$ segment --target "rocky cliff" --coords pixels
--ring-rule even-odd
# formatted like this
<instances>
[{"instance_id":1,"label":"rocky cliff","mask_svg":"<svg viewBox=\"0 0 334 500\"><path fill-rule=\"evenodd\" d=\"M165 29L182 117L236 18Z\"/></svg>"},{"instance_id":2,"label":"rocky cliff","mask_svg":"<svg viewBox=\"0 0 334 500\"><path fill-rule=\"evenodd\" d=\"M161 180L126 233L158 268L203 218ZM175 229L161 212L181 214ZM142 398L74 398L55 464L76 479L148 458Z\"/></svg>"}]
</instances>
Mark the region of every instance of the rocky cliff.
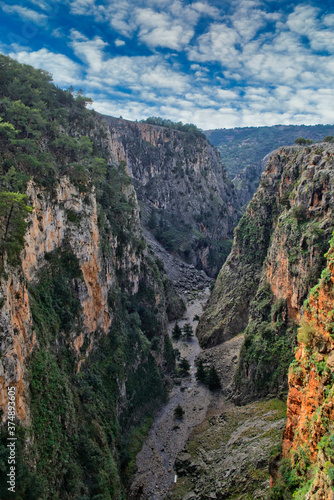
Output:
<instances>
[{"instance_id":1,"label":"rocky cliff","mask_svg":"<svg viewBox=\"0 0 334 500\"><path fill-rule=\"evenodd\" d=\"M236 386L239 393L238 400L245 401L270 393L277 393L287 388L287 373L296 340L296 326L300 318L303 302L309 290L316 282L324 263L324 255L333 227L333 192L334 188L333 161L334 147L320 142L309 147L281 148L271 156L257 192L248 207L235 232L233 248L219 275L211 298L199 326L198 332L202 345L208 346L222 342L244 331L245 339L241 352L236 378Z\"/></svg>"},{"instance_id":2,"label":"rocky cliff","mask_svg":"<svg viewBox=\"0 0 334 500\"><path fill-rule=\"evenodd\" d=\"M334 305L334 239L327 254L327 266L322 273L318 284L313 288L304 304L304 313L298 331L298 347L289 371L288 420L283 436L283 460L280 467L272 467L273 478L275 485L273 491L281 494L294 493L294 499L334 499L334 477L333 428L334 406L333 386L334 378L334 346L333 337L334 325L333 321Z\"/></svg>"},{"instance_id":3,"label":"rocky cliff","mask_svg":"<svg viewBox=\"0 0 334 500\"><path fill-rule=\"evenodd\" d=\"M29 218L24 248L21 254L21 267L14 269L5 262L1 283L1 334L2 340L1 375L1 404L4 420L7 415L8 387L16 388L17 416L33 441L27 450L37 459L36 476L42 485L48 485L53 499L60 491L69 495L69 485L63 469L66 453L80 445L81 439L73 434L75 428L82 429L81 415L84 400L100 394L102 409L106 398L113 399L106 412L121 437L122 427L132 425L159 404L164 398L163 374L173 367L173 355L166 332L168 307L163 280L170 286L162 275L141 238L140 226L134 190L127 187L126 199L132 199L134 210L130 213L133 241L125 244L109 233L109 256L102 251L102 234L98 222L96 197L94 191L82 194L65 178L61 178L56 188L56 197L51 200L49 194L30 180L27 191L34 210ZM108 432L100 416L94 415L102 437L107 440ZM117 453L112 446L109 450L109 459L117 463ZM91 415L99 411L91 401L87 406ZM100 387L90 380L94 373L101 378ZM109 369L109 375L103 381L103 361ZM115 488L121 490L116 470L113 479ZM79 472L77 486L72 489L78 491L80 481L86 482ZM72 465L80 468L80 460L73 458ZM80 394L82 390L92 390L92 396ZM19 484L23 491L30 486ZM91 470L91 477L100 475ZM110 388L101 386L111 382ZM68 448L63 455L62 447ZM140 382L144 375L146 383Z\"/></svg>"},{"instance_id":4,"label":"rocky cliff","mask_svg":"<svg viewBox=\"0 0 334 500\"><path fill-rule=\"evenodd\" d=\"M2 424L0 448L0 467L3 472L8 469L8 395L14 396L17 445L16 497L8 493L5 473L0 478L0 498L87 498L120 499L124 493L126 479L132 470L134 457L152 414L166 396L166 381L174 366L174 354L167 332L168 315L174 318L183 310L181 302L152 251L148 248L141 230L137 197L124 165L116 163L108 127L85 107L87 100L84 96L61 91L51 84L49 75L1 56L1 69L4 83L0 97L1 186L0 191L0 338L1 346L0 369L0 397Z\"/></svg>"},{"instance_id":5,"label":"rocky cliff","mask_svg":"<svg viewBox=\"0 0 334 500\"><path fill-rule=\"evenodd\" d=\"M136 123L110 117L103 117L110 130L110 148L116 160L126 162L129 175L132 177L142 211L142 220L145 225L168 251L177 254L187 262L203 270L211 276L215 276L229 253L233 230L239 218L239 204L233 185L227 175L217 151L203 136L145 123Z\"/></svg>"}]
</instances>

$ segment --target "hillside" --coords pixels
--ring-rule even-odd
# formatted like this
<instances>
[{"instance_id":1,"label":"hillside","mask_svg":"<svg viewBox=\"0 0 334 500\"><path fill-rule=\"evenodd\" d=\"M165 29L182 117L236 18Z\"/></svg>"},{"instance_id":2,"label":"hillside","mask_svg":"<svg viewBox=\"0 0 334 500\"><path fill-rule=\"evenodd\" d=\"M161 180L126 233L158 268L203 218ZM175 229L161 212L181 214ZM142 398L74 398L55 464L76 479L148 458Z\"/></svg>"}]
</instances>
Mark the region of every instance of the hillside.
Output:
<instances>
[{"instance_id":1,"label":"hillside","mask_svg":"<svg viewBox=\"0 0 334 500\"><path fill-rule=\"evenodd\" d=\"M201 319L197 334L202 344L208 346L223 342L245 331L245 339L240 358L236 381L240 400L245 401L287 389L287 372L296 340L296 326L301 316L301 308L310 288L315 285L324 264L324 255L333 229L334 147L325 143L306 147L297 146L281 148L273 154L262 177L259 188L236 229L233 248L219 275L207 308Z\"/></svg>"},{"instance_id":2,"label":"hillside","mask_svg":"<svg viewBox=\"0 0 334 500\"><path fill-rule=\"evenodd\" d=\"M229 251L234 228L240 215L235 192L216 150L195 130L170 130L165 127L102 116L85 107L91 101L79 92L61 90L53 85L50 74L0 56L1 87L0 92L0 254L0 332L2 349L0 361L0 400L3 419L0 448L0 468L6 471L9 450L6 444L9 437L7 423L9 398L14 398L16 406L16 431L18 438L17 495L9 498L88 498L123 499L135 465L135 458L155 412L163 403L175 372L176 358L167 330L168 321L178 319L184 313L184 304L153 250L169 262L178 264L179 288L185 293L207 286L210 280L203 271L215 276ZM9 499L5 475L0 478L0 498ZM169 275L176 274L167 264ZM160 248L152 234L165 248Z\"/></svg>"},{"instance_id":3,"label":"hillside","mask_svg":"<svg viewBox=\"0 0 334 500\"><path fill-rule=\"evenodd\" d=\"M16 492L9 494L6 474L0 474L0 498L4 500L30 498L38 500L123 500L131 495L144 500L262 497L269 488L268 462L274 487L268 498L328 499L333 495L333 324L334 144L321 142L306 146L283 146L260 161L271 141L302 135L317 140L334 133L334 127L267 127L223 131L231 162L230 173L237 182L236 190L217 151L196 127L168 121L135 122L101 115L86 108L91 101L80 92L59 90L48 73L0 56L0 339L0 410L1 416L0 471L7 471L11 452L7 442L16 435ZM202 305L210 293L209 285L222 267L201 318ZM247 203L262 173L260 183L241 220L242 205ZM247 166L237 173L236 151ZM141 470L136 460L142 447L144 456ZM284 426L283 452L277 446ZM182 326L181 339L175 335L178 320ZM285 427L285 401L288 392L288 419ZM174 485L174 474L181 479ZM193 336L194 329L202 347Z\"/></svg>"},{"instance_id":4,"label":"hillside","mask_svg":"<svg viewBox=\"0 0 334 500\"><path fill-rule=\"evenodd\" d=\"M298 333L298 347L289 371L288 420L283 436L283 458L279 468L276 460L272 464L272 474L275 485L273 493L283 495L290 490L296 499L304 500L333 498L334 478L333 430L334 402L333 388L334 376L333 308L334 260L334 242L332 238L329 250L326 254L327 263L322 272L318 284L313 288L304 304L304 314Z\"/></svg>"},{"instance_id":5,"label":"hillside","mask_svg":"<svg viewBox=\"0 0 334 500\"><path fill-rule=\"evenodd\" d=\"M261 175L267 163L261 161L264 157L281 146L293 145L295 140L299 137L311 139L315 142L321 142L326 136L334 135L334 125L317 125L313 126L297 125L278 125L267 127L251 127L227 129L206 130L205 134L212 144L218 148L229 176L233 181L240 197L242 204L248 203L258 187Z\"/></svg>"},{"instance_id":6,"label":"hillside","mask_svg":"<svg viewBox=\"0 0 334 500\"><path fill-rule=\"evenodd\" d=\"M102 117L109 128L111 139L109 144L116 162L126 162L128 174L132 177L141 209L141 219L143 224L168 251L181 257L185 262L205 271L208 275L213 277L217 275L230 250L233 236L233 231L240 217L240 206L234 187L223 166L218 152L201 133L174 129L145 123L132 122L111 117Z\"/></svg>"},{"instance_id":7,"label":"hillside","mask_svg":"<svg viewBox=\"0 0 334 500\"><path fill-rule=\"evenodd\" d=\"M183 312L183 306L161 265L147 245L141 230L137 197L124 165L113 161L108 127L93 112L86 109L87 99L80 94L61 91L50 82L50 75L1 56L0 135L1 147L0 228L0 325L1 351L0 366L2 427L0 450L0 465L2 472L8 468L8 429L6 417L9 397L15 402L15 434L17 438L16 495L9 492L5 473L0 478L0 498L9 498L88 498L123 499L127 477L132 470L138 438L149 424L152 414L166 398L165 376L174 370L175 360L167 330L168 316L173 319Z\"/></svg>"},{"instance_id":8,"label":"hillside","mask_svg":"<svg viewBox=\"0 0 334 500\"><path fill-rule=\"evenodd\" d=\"M231 253L218 276L212 295L201 318L197 334L208 352L221 352L223 357L228 354L231 342L243 342L234 376L234 384L223 391L236 403L249 406L250 402L277 397L285 401L288 392L287 409L288 419L284 433L283 452L278 439L271 452L270 467L272 490L268 494L269 499L325 499L333 497L333 397L333 349L332 330L333 240L329 241L333 232L334 148L332 144L321 143L305 147L282 147L272 155L262 176L260 185L235 231L235 237ZM258 444L258 433L252 428L253 448ZM211 457L215 446L209 444L206 456ZM218 424L212 424L215 428L210 432L221 432ZM226 417L221 410L217 423ZM233 482L227 481L224 488L233 487ZM239 453L243 452L243 446L239 444ZM231 366L231 360L227 358L227 366Z\"/></svg>"}]
</instances>

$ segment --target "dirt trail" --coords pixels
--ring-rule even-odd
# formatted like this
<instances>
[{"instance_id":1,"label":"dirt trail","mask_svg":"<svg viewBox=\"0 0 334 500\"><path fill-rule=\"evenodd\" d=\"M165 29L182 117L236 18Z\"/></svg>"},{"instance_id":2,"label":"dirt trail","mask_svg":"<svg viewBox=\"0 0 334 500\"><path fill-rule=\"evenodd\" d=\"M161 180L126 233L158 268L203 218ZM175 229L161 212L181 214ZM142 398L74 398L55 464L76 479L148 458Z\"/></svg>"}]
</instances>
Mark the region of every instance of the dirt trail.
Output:
<instances>
[{"instance_id":1,"label":"dirt trail","mask_svg":"<svg viewBox=\"0 0 334 500\"><path fill-rule=\"evenodd\" d=\"M131 499L160 500L165 498L174 481L175 474L174 467L175 460L179 452L184 448L192 430L203 421L213 397L208 389L202 385L197 383L195 376L196 371L195 360L201 351L197 338L187 341L173 341L174 347L180 350L181 356L187 359L191 366L189 376L182 379L180 385L174 386L170 393L168 402L158 413L148 437L144 443L143 447L136 460L138 470L132 483L131 492ZM205 303L209 295L209 288L199 291L193 292L193 298L187 298L187 309L183 318L177 322L181 327L186 323L190 323L195 330L198 321L194 321L194 315L201 315ZM174 409L179 403L185 411L182 421L174 418ZM175 323L172 322L169 326L170 335Z\"/></svg>"}]
</instances>

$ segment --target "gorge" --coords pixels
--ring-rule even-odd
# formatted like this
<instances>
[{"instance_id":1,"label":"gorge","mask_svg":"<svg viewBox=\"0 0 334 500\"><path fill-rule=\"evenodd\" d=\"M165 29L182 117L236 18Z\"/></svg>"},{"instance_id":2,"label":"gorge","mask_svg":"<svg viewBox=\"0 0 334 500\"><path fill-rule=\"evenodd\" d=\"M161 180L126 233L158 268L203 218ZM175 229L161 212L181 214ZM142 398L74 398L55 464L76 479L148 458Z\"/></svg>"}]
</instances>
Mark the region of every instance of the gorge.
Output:
<instances>
[{"instance_id":1,"label":"gorge","mask_svg":"<svg viewBox=\"0 0 334 500\"><path fill-rule=\"evenodd\" d=\"M108 500L132 498L182 500L216 498L333 499L334 474L333 437L333 240L334 145L330 142L280 147L265 160L259 186L245 211L217 150L196 127L181 129L105 116L86 109L89 98L54 87L48 74L0 55L2 86L0 90L1 223L0 242L0 395L2 427L0 449L0 498ZM10 430L9 404L15 392L16 492L8 492L7 478ZM222 388L211 390L196 376L199 359L207 372L214 366ZM195 326L198 339L172 339L174 324ZM182 358L190 361L189 373L182 373ZM174 413L177 404L187 413L179 418Z\"/></svg>"}]
</instances>

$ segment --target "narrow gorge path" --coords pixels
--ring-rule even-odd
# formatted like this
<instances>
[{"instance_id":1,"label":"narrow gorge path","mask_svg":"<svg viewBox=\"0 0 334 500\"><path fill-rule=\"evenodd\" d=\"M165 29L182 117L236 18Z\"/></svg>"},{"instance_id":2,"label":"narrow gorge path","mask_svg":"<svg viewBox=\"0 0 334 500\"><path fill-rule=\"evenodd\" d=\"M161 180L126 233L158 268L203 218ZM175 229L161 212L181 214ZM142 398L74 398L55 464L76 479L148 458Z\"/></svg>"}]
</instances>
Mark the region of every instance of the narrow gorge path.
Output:
<instances>
[{"instance_id":1,"label":"narrow gorge path","mask_svg":"<svg viewBox=\"0 0 334 500\"><path fill-rule=\"evenodd\" d=\"M165 498L168 492L173 485L175 476L174 463L179 452L183 450L193 429L204 420L213 397L209 390L203 384L198 384L195 375L196 371L195 360L201 351L197 338L195 337L190 341L185 340L173 341L173 346L179 350L182 358L186 358L190 364L190 375L181 379L179 384L175 385L170 392L168 402L160 410L156 416L153 426L136 460L137 468L131 487L131 499L160 500ZM207 286L205 289L194 291L185 298L187 308L183 318L177 322L181 327L186 323L190 323L195 330L198 322L193 319L196 315L200 316L210 293ZM175 419L174 410L179 403L185 411L183 419ZM170 336L175 322L171 322L169 326Z\"/></svg>"}]
</instances>

